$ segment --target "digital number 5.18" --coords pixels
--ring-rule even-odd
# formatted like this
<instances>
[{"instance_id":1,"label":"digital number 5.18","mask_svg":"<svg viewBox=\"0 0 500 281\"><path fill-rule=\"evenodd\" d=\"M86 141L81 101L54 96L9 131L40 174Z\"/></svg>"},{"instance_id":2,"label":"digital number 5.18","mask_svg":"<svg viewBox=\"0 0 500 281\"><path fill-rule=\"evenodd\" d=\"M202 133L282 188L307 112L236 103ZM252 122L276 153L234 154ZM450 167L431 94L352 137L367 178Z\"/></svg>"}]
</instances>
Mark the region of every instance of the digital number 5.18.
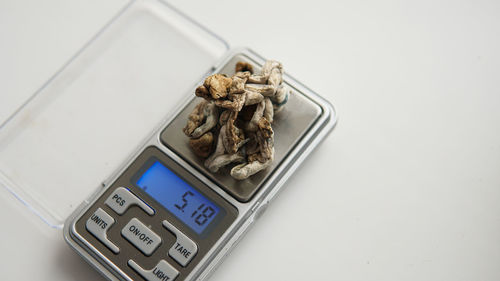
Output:
<instances>
[{"instance_id":1,"label":"digital number 5.18","mask_svg":"<svg viewBox=\"0 0 500 281\"><path fill-rule=\"evenodd\" d=\"M205 224L216 212L213 208L202 203L199 206L192 214L191 216L197 224L201 226ZM190 196L194 196L193 192L188 191L183 194L182 199L182 205L176 204L173 205L182 212L184 212L186 207L188 206L188 197Z\"/></svg>"}]
</instances>

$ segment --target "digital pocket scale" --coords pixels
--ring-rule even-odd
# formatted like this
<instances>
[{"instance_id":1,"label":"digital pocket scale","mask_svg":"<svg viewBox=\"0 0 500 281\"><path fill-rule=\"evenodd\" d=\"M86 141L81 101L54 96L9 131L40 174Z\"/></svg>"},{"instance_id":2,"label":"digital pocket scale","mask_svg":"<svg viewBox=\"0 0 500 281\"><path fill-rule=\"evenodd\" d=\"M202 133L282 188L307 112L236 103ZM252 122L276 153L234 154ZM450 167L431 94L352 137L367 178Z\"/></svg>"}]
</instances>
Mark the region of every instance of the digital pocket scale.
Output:
<instances>
[{"instance_id":1,"label":"digital pocket scale","mask_svg":"<svg viewBox=\"0 0 500 281\"><path fill-rule=\"evenodd\" d=\"M108 184L87 200L68 218L64 226L65 239L79 254L106 277L111 280L189 281L206 279L266 208L270 202L305 158L335 126L335 112L329 103L285 73L284 81L293 91L285 108L275 116L273 126L275 137L275 159L271 166L246 180L240 181L233 179L224 171L212 174L203 165L203 160L192 153L188 145L188 139L182 132L190 112L199 101L194 95L194 89L187 94L189 98L179 110L163 123L109 179ZM254 69L260 69L264 62L262 58L248 49L233 51L208 75L215 73L233 74L236 62L245 61L254 65Z\"/></svg>"}]
</instances>

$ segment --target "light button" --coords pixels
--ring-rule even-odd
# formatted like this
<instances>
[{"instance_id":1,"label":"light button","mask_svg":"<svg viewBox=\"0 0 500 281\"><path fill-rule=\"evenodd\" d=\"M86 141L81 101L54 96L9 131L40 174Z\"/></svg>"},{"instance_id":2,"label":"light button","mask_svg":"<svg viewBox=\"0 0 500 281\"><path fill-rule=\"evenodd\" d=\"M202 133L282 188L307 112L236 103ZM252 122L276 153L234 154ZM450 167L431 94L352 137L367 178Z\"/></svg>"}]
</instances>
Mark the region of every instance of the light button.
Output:
<instances>
[{"instance_id":1,"label":"light button","mask_svg":"<svg viewBox=\"0 0 500 281\"><path fill-rule=\"evenodd\" d=\"M144 269L132 260L128 260L128 265L137 272L141 276L148 281L171 281L175 280L179 273L178 271L165 261L161 260L153 269L149 270Z\"/></svg>"},{"instance_id":2,"label":"light button","mask_svg":"<svg viewBox=\"0 0 500 281\"><path fill-rule=\"evenodd\" d=\"M129 207L136 205L143 209L146 213L150 215L154 215L154 210L127 189L123 187L119 187L108 197L104 204L108 205L112 209L118 214L120 215L124 214Z\"/></svg>"},{"instance_id":3,"label":"light button","mask_svg":"<svg viewBox=\"0 0 500 281\"><path fill-rule=\"evenodd\" d=\"M126 238L130 242L142 252L146 255L149 256L156 250L161 243L161 238L155 233L145 225L136 218L132 218L131 220L121 231L122 236Z\"/></svg>"},{"instance_id":4,"label":"light button","mask_svg":"<svg viewBox=\"0 0 500 281\"><path fill-rule=\"evenodd\" d=\"M184 267L187 265L196 254L198 249L196 243L189 239L185 234L180 231L166 220L164 220L162 225L166 228L176 236L176 241L169 251L168 254L181 265Z\"/></svg>"},{"instance_id":5,"label":"light button","mask_svg":"<svg viewBox=\"0 0 500 281\"><path fill-rule=\"evenodd\" d=\"M114 253L118 254L120 249L107 238L107 232L111 226L115 223L115 220L108 214L99 207L91 216L86 223L86 229L92 234L99 240Z\"/></svg>"}]
</instances>

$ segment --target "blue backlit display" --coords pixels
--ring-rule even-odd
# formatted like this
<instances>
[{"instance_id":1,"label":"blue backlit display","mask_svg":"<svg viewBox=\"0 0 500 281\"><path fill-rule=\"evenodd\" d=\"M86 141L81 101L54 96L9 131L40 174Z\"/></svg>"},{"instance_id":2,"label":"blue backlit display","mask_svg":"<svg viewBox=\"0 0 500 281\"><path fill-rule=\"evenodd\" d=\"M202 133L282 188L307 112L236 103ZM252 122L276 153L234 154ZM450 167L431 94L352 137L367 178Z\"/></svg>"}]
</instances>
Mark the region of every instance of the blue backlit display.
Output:
<instances>
[{"instance_id":1,"label":"blue backlit display","mask_svg":"<svg viewBox=\"0 0 500 281\"><path fill-rule=\"evenodd\" d=\"M161 163L156 160L139 178L136 182L136 184L185 224L195 231L200 235L219 213L219 207L212 202Z\"/></svg>"}]
</instances>

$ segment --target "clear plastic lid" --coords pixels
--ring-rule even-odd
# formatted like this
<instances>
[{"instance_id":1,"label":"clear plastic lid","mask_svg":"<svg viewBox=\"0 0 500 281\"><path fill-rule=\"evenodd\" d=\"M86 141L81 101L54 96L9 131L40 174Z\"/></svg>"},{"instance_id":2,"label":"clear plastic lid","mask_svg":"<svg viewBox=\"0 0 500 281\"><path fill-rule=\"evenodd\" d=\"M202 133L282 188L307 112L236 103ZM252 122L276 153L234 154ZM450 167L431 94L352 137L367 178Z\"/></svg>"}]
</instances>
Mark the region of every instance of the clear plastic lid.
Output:
<instances>
[{"instance_id":1,"label":"clear plastic lid","mask_svg":"<svg viewBox=\"0 0 500 281\"><path fill-rule=\"evenodd\" d=\"M0 127L0 183L51 226L61 228L66 217L103 182L163 118L178 106L188 92L213 66L228 49L228 45L218 37L162 1L152 0L138 0L131 2L60 70Z\"/></svg>"}]
</instances>

